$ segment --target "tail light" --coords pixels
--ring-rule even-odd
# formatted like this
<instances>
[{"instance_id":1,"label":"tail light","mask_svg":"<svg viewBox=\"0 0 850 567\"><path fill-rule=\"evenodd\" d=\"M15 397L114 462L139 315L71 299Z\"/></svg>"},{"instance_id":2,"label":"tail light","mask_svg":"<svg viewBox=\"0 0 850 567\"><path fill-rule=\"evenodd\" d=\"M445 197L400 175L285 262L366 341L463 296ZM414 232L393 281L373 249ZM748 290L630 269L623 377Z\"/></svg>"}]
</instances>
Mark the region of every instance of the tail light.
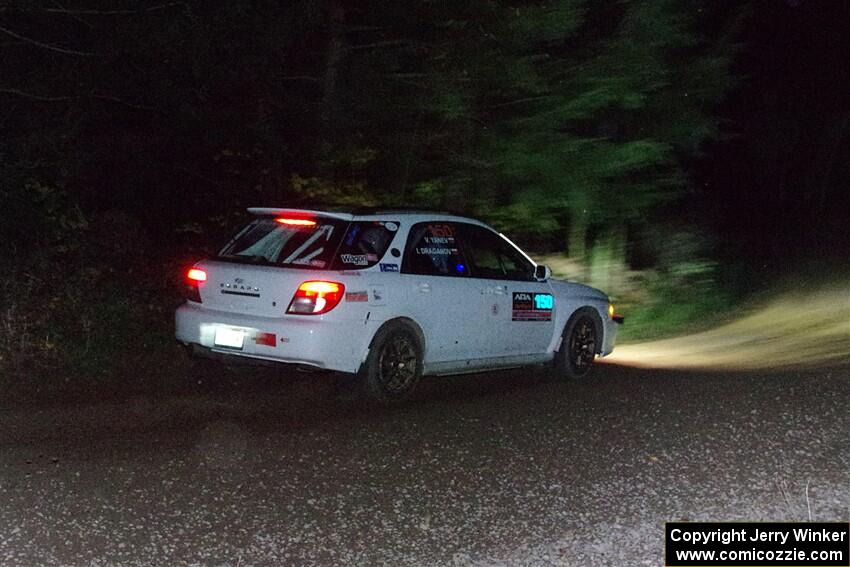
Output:
<instances>
[{"instance_id":1,"label":"tail light","mask_svg":"<svg viewBox=\"0 0 850 567\"><path fill-rule=\"evenodd\" d=\"M297 290L288 308L286 313L316 315L326 313L333 309L342 299L344 292L344 285L340 283L324 281L308 281L301 284Z\"/></svg>"},{"instance_id":2,"label":"tail light","mask_svg":"<svg viewBox=\"0 0 850 567\"><path fill-rule=\"evenodd\" d=\"M276 218L275 221L280 224L288 226L297 227L316 227L316 221L308 219L298 218Z\"/></svg>"},{"instance_id":3,"label":"tail light","mask_svg":"<svg viewBox=\"0 0 850 567\"><path fill-rule=\"evenodd\" d=\"M186 289L187 293L187 299L198 303L202 302L200 294L200 287L207 279L207 275L205 271L197 268L190 268L186 274L186 281L187 285Z\"/></svg>"}]
</instances>

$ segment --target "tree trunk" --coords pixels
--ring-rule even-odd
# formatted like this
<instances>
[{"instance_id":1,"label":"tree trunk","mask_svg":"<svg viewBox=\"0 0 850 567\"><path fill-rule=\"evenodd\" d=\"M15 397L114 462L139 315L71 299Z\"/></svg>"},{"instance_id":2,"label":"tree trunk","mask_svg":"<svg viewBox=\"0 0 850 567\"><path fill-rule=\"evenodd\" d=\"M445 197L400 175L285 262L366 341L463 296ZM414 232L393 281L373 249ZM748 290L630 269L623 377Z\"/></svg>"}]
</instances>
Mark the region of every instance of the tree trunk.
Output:
<instances>
[{"instance_id":1,"label":"tree trunk","mask_svg":"<svg viewBox=\"0 0 850 567\"><path fill-rule=\"evenodd\" d=\"M338 82L341 64L346 47L345 34L345 8L340 0L330 0L328 10L328 43L326 57L325 70L323 78L323 89L322 108L320 116L325 131L333 127L334 120L337 115L338 97Z\"/></svg>"},{"instance_id":2,"label":"tree trunk","mask_svg":"<svg viewBox=\"0 0 850 567\"><path fill-rule=\"evenodd\" d=\"M570 219L570 223L567 244L567 250L569 258L578 262L584 262L586 255L586 243L588 228L587 214L583 211L577 211Z\"/></svg>"},{"instance_id":3,"label":"tree trunk","mask_svg":"<svg viewBox=\"0 0 850 567\"><path fill-rule=\"evenodd\" d=\"M626 259L626 230L624 225L620 224L607 230L597 244L595 244L591 253L590 266L590 280L591 284L610 294L621 294L625 285Z\"/></svg>"}]
</instances>

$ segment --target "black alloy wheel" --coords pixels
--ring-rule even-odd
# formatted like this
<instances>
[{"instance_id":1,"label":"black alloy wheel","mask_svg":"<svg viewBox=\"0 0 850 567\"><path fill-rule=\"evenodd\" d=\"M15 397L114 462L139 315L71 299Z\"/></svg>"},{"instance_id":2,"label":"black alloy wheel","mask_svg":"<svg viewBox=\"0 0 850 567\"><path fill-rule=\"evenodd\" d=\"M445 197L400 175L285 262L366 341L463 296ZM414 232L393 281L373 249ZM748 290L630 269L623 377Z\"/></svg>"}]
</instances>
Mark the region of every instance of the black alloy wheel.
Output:
<instances>
[{"instance_id":1,"label":"black alloy wheel","mask_svg":"<svg viewBox=\"0 0 850 567\"><path fill-rule=\"evenodd\" d=\"M390 394L400 394L410 389L410 385L416 378L418 359L416 348L409 337L403 333L395 333L384 343L379 356L379 374L378 378L384 390Z\"/></svg>"},{"instance_id":2,"label":"black alloy wheel","mask_svg":"<svg viewBox=\"0 0 850 567\"><path fill-rule=\"evenodd\" d=\"M601 321L593 308L587 307L578 310L571 316L563 331L561 344L554 357L554 379L564 381L576 380L581 379L589 374L593 366L595 358L600 348L600 338Z\"/></svg>"},{"instance_id":3,"label":"black alloy wheel","mask_svg":"<svg viewBox=\"0 0 850 567\"><path fill-rule=\"evenodd\" d=\"M402 322L391 322L378 332L374 339L362 371L367 391L370 396L382 402L389 403L403 401L410 397L421 378L423 369L423 351L419 338L411 326Z\"/></svg>"},{"instance_id":4,"label":"black alloy wheel","mask_svg":"<svg viewBox=\"0 0 850 567\"><path fill-rule=\"evenodd\" d=\"M590 370L596 355L597 336L595 323L589 316L583 315L576 320L569 337L568 351L569 355L568 363L572 372L576 376L585 376Z\"/></svg>"}]
</instances>

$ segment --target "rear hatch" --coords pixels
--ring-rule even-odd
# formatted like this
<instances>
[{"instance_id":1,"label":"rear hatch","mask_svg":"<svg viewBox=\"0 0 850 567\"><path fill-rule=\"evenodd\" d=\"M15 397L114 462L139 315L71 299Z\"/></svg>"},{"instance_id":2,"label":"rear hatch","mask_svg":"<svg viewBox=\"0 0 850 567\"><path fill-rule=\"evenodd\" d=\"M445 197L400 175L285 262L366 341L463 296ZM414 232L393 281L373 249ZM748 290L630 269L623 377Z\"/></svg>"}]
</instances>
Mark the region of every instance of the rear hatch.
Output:
<instances>
[{"instance_id":1,"label":"rear hatch","mask_svg":"<svg viewBox=\"0 0 850 567\"><path fill-rule=\"evenodd\" d=\"M350 222L341 215L325 216L300 212L275 211L268 209L241 228L215 259L203 261L197 265L206 272L206 283L199 288L203 306L223 311L268 316L283 315L300 284L311 279L321 279L321 274L329 269L336 251Z\"/></svg>"}]
</instances>

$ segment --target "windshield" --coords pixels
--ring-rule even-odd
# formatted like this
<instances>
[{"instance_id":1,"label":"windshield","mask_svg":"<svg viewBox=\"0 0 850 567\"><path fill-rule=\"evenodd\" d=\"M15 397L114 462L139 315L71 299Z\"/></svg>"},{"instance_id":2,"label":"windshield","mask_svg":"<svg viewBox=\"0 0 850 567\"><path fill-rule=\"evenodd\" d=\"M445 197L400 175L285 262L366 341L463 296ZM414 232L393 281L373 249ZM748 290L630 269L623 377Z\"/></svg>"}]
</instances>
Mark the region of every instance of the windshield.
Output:
<instances>
[{"instance_id":1,"label":"windshield","mask_svg":"<svg viewBox=\"0 0 850 567\"><path fill-rule=\"evenodd\" d=\"M312 224L308 221L298 224L269 217L262 217L253 220L239 232L219 253L219 258L253 263L319 269L326 268L330 263L348 223L342 220L317 218Z\"/></svg>"}]
</instances>

